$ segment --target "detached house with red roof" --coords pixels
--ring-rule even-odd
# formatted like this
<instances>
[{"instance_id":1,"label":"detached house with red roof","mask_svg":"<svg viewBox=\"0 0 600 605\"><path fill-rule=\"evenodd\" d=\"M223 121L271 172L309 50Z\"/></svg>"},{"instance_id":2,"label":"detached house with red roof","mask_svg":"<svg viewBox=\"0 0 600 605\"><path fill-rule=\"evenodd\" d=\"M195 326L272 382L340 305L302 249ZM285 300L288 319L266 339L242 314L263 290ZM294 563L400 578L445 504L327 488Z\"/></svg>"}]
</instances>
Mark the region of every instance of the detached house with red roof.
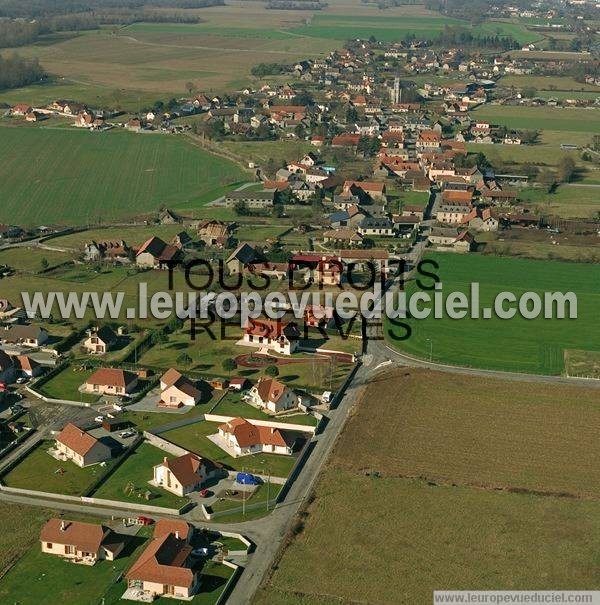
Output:
<instances>
[{"instance_id":1,"label":"detached house with red roof","mask_svg":"<svg viewBox=\"0 0 600 605\"><path fill-rule=\"evenodd\" d=\"M163 374L160 380L161 395L160 397L159 406L179 408L183 406L194 406L198 404L202 398L202 391L198 389L196 383L184 376L173 367Z\"/></svg>"},{"instance_id":2,"label":"detached house with red roof","mask_svg":"<svg viewBox=\"0 0 600 605\"><path fill-rule=\"evenodd\" d=\"M101 368L95 372L85 381L80 390L84 392L102 395L125 396L130 396L135 390L138 384L138 376L134 373L116 368Z\"/></svg>"},{"instance_id":3,"label":"detached house with red roof","mask_svg":"<svg viewBox=\"0 0 600 605\"><path fill-rule=\"evenodd\" d=\"M272 378L263 377L250 390L248 396L249 403L272 413L276 413L297 407L301 400L295 392L282 383Z\"/></svg>"},{"instance_id":4,"label":"detached house with red roof","mask_svg":"<svg viewBox=\"0 0 600 605\"><path fill-rule=\"evenodd\" d=\"M40 534L41 549L44 553L58 556L76 563L93 565L100 560L114 561L122 551L125 544L124 538L107 527L102 525L52 518L43 527Z\"/></svg>"},{"instance_id":5,"label":"detached house with red roof","mask_svg":"<svg viewBox=\"0 0 600 605\"><path fill-rule=\"evenodd\" d=\"M292 448L285 438L283 433L278 428L256 425L243 418L235 418L218 427L218 439L215 443L223 442L227 450L233 450L236 457L258 453L270 453L286 455L292 455Z\"/></svg>"},{"instance_id":6,"label":"detached house with red roof","mask_svg":"<svg viewBox=\"0 0 600 605\"><path fill-rule=\"evenodd\" d=\"M162 488L178 496L182 497L194 491L199 490L205 481L214 477L218 473L219 469L215 464L208 460L189 452L176 458L169 459L165 457L162 463L154 466L152 484Z\"/></svg>"},{"instance_id":7,"label":"detached house with red roof","mask_svg":"<svg viewBox=\"0 0 600 605\"><path fill-rule=\"evenodd\" d=\"M286 355L290 355L295 352L299 344L300 334L296 322L285 322L280 320L254 319L250 318L244 330L243 339L243 344L270 349L275 352Z\"/></svg>"},{"instance_id":8,"label":"detached house with red roof","mask_svg":"<svg viewBox=\"0 0 600 605\"><path fill-rule=\"evenodd\" d=\"M70 460L82 468L105 461L110 459L112 455L111 449L95 437L70 422L63 429L56 438L55 445L55 449L50 452L56 458L64 460Z\"/></svg>"},{"instance_id":9,"label":"detached house with red roof","mask_svg":"<svg viewBox=\"0 0 600 605\"><path fill-rule=\"evenodd\" d=\"M190 600L198 591L200 584L200 575L194 568L192 554L192 548L187 537L180 530L170 531L166 528L163 532L163 525L161 521L156 525L153 539L140 556L125 575L128 583L128 588L122 598L149 602L158 597L169 597L177 599Z\"/></svg>"}]
</instances>

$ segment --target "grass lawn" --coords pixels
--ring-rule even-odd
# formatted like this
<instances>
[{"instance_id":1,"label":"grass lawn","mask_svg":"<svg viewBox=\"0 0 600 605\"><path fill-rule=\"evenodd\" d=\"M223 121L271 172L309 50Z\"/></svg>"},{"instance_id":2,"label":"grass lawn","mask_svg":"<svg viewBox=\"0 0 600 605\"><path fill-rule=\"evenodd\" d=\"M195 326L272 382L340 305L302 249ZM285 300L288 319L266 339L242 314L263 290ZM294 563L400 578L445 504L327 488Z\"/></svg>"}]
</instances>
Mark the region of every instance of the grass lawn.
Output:
<instances>
[{"instance_id":1,"label":"grass lawn","mask_svg":"<svg viewBox=\"0 0 600 605\"><path fill-rule=\"evenodd\" d=\"M91 133L86 131L32 127L14 128L0 126L0 155L7 159L3 166L5 175L0 181L0 198L7 201L0 207L0 219L9 222L18 216L20 225L38 225L44 223L80 224L154 212L163 203L175 208L181 203L187 207L205 192L227 183L243 180L241 170L234 164L190 145L185 138L157 134L139 135L118 131ZM30 149L38 149L34 179L26 176Z\"/></svg>"},{"instance_id":2,"label":"grass lawn","mask_svg":"<svg viewBox=\"0 0 600 605\"><path fill-rule=\"evenodd\" d=\"M240 395L236 393L228 393L226 397L218 403L218 404L211 412L212 414L225 416L240 417L248 419L265 420L288 423L310 426L316 426L317 420L314 416L302 413L284 417L274 417L266 414L262 411L242 401Z\"/></svg>"},{"instance_id":3,"label":"grass lawn","mask_svg":"<svg viewBox=\"0 0 600 605\"><path fill-rule=\"evenodd\" d=\"M236 538L224 536L220 536L216 541L222 544L223 548L229 551L245 551L249 548L242 541Z\"/></svg>"},{"instance_id":4,"label":"grass lawn","mask_svg":"<svg viewBox=\"0 0 600 605\"><path fill-rule=\"evenodd\" d=\"M189 499L179 497L163 489L152 486L147 482L153 479L153 467L162 462L165 456L170 459L175 457L147 443L143 443L132 452L116 471L94 492L92 497L145 504L170 508L179 508L187 503ZM137 495L147 491L151 492L153 496L149 501Z\"/></svg>"},{"instance_id":5,"label":"grass lawn","mask_svg":"<svg viewBox=\"0 0 600 605\"><path fill-rule=\"evenodd\" d=\"M461 320L451 320L444 314L443 319L433 319L433 313L425 320L399 320L413 328L409 339L401 341L389 340L390 344L407 353L424 358L432 357L434 361L459 365L511 371L547 374L561 374L564 368L563 351L567 349L600 350L600 340L594 319L600 296L600 269L597 265L505 258L475 255L432 254L428 257L437 262L441 268L436 271L442 280L444 293L459 291L470 297L471 282L480 283L480 307L493 307L493 301L497 294L508 291L518 297L533 290L543 297L544 292L575 292L577 296L577 319L542 319L526 320L518 316L510 320L465 318ZM388 325L396 336L405 336L406 330ZM409 292L415 291L417 286L410 286Z\"/></svg>"},{"instance_id":6,"label":"grass lawn","mask_svg":"<svg viewBox=\"0 0 600 605\"><path fill-rule=\"evenodd\" d=\"M19 272L36 273L42 269L42 264L43 258L47 260L50 266L57 265L72 260L73 255L67 252L61 252L36 248L18 247L20 248L14 248L0 252L0 265L8 265Z\"/></svg>"},{"instance_id":7,"label":"grass lawn","mask_svg":"<svg viewBox=\"0 0 600 605\"><path fill-rule=\"evenodd\" d=\"M285 477L289 474L295 462L296 457L272 454L257 454L236 458L232 457L206 437L210 435L217 434L219 423L201 421L197 423L163 433L160 436L190 451L214 461L219 462L232 469L265 474L269 472L274 476Z\"/></svg>"},{"instance_id":8,"label":"grass lawn","mask_svg":"<svg viewBox=\"0 0 600 605\"><path fill-rule=\"evenodd\" d=\"M600 506L597 473L599 450L595 436L600 420L595 389L498 381L402 368L370 384L356 412L349 421L316 488L316 495L296 527L295 535L254 603L261 605L315 604L328 605L344 601L410 605L431 602L433 590L502 590L599 589L597 540L600 533ZM509 492L508 486L546 491L563 490L589 497L572 498ZM379 471L380 477L367 476L367 471ZM492 488L496 485L508 488L501 491Z\"/></svg>"},{"instance_id":9,"label":"grass lawn","mask_svg":"<svg viewBox=\"0 0 600 605\"><path fill-rule=\"evenodd\" d=\"M598 193L598 188L592 187L573 186L568 184L559 186L552 194L548 194L544 189L525 188L519 192L520 199L530 203L539 209L542 214L546 216L551 215L563 218L597 218L600 210L600 197Z\"/></svg>"},{"instance_id":10,"label":"grass lawn","mask_svg":"<svg viewBox=\"0 0 600 605\"><path fill-rule=\"evenodd\" d=\"M226 518L223 516L218 517L219 522L240 522L248 519L251 514L253 519L263 516L273 509L273 505L269 504L269 509L267 509L267 500L271 503L276 499L283 486L271 483L267 485L266 483L260 486L254 493L251 498L246 500L246 505L254 505L263 503L265 507L259 507L245 512L241 511L228 513L227 511L232 511L236 510L242 506L242 500L238 499L224 499L217 502L211 506L213 513L226 513Z\"/></svg>"},{"instance_id":11,"label":"grass lawn","mask_svg":"<svg viewBox=\"0 0 600 605\"><path fill-rule=\"evenodd\" d=\"M100 603L103 596L112 583L137 559L145 545L145 539L136 536L132 538L121 554L114 562L102 561L93 566L77 565L66 561L59 557L42 553L37 542L0 581L0 600L4 603L17 603L21 605L36 605L43 602L52 603L68 602L74 605L90 605L94 603Z\"/></svg>"},{"instance_id":12,"label":"grass lawn","mask_svg":"<svg viewBox=\"0 0 600 605\"><path fill-rule=\"evenodd\" d=\"M38 389L44 396L54 399L61 399L80 402L95 403L100 398L96 395L79 392L78 388L92 375L93 371L89 370L78 370L71 366L65 368Z\"/></svg>"},{"instance_id":13,"label":"grass lawn","mask_svg":"<svg viewBox=\"0 0 600 605\"><path fill-rule=\"evenodd\" d=\"M1 479L7 486L12 487L75 496L80 496L100 477L107 472L108 466L93 465L85 468L81 468L71 461L62 462L55 459L46 451L54 445L54 441L44 441L35 448L13 469Z\"/></svg>"}]
</instances>

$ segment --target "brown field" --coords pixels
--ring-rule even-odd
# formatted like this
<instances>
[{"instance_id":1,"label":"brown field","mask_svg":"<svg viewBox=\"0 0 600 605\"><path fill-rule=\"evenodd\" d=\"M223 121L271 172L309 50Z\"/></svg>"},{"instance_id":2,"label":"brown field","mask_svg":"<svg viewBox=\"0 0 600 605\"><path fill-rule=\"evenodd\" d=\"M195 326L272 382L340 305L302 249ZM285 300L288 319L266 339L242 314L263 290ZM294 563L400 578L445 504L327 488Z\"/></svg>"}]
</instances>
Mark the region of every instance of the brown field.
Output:
<instances>
[{"instance_id":1,"label":"brown field","mask_svg":"<svg viewBox=\"0 0 600 605\"><path fill-rule=\"evenodd\" d=\"M596 436L600 426L600 409L597 405L598 392L569 387L489 380L419 371L387 374L369 386L368 405L363 405L348 428L336 454L337 466L351 472L377 471L385 476L402 477L419 477L438 482L482 486L488 488L513 488L568 493L573 495L600 498L600 451ZM361 443L361 456L356 455L356 443Z\"/></svg>"},{"instance_id":2,"label":"brown field","mask_svg":"<svg viewBox=\"0 0 600 605\"><path fill-rule=\"evenodd\" d=\"M351 418L317 486L315 496L295 527L295 532L276 568L255 599L258 605L358 603L430 604L433 589L599 589L596 569L598 558L596 545L600 535L598 473L600 450L594 437L600 423L600 411L596 410L597 391L582 388L497 381L415 370L392 371L368 387L361 403ZM538 493L563 491L583 497L558 497ZM494 488L524 488L512 491Z\"/></svg>"}]
</instances>

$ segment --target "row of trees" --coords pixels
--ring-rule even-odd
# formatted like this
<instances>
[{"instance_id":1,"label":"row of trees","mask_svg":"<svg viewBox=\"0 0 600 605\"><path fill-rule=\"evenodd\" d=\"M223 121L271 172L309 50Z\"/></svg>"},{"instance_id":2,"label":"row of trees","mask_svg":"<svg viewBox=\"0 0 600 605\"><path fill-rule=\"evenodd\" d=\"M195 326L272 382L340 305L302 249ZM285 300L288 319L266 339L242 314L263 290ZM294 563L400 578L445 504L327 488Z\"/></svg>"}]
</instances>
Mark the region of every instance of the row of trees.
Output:
<instances>
[{"instance_id":1,"label":"row of trees","mask_svg":"<svg viewBox=\"0 0 600 605\"><path fill-rule=\"evenodd\" d=\"M15 54L7 57L0 56L0 90L5 89L22 87L44 79L47 75L39 63L37 59L27 59Z\"/></svg>"}]
</instances>

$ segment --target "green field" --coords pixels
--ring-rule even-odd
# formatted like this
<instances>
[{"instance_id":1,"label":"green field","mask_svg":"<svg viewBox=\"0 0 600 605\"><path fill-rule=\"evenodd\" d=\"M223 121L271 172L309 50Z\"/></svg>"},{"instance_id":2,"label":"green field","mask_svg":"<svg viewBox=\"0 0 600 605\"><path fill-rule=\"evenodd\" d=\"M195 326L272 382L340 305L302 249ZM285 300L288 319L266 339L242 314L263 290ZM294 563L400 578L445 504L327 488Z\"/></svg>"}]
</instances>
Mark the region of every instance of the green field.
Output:
<instances>
[{"instance_id":1,"label":"green field","mask_svg":"<svg viewBox=\"0 0 600 605\"><path fill-rule=\"evenodd\" d=\"M106 481L102 483L92 496L97 498L129 502L169 508L180 508L188 502L188 498L182 498L165 490L149 485L149 481L153 480L153 467L163 461L164 457L172 458L175 457L147 443L142 443L126 459ZM148 491L153 495L148 501L139 495Z\"/></svg>"},{"instance_id":2,"label":"green field","mask_svg":"<svg viewBox=\"0 0 600 605\"><path fill-rule=\"evenodd\" d=\"M445 294L459 290L469 295L470 284L477 281L480 285L480 307L491 307L494 297L501 292L508 291L518 296L531 290L543 296L543 292L576 292L578 319L553 320L540 318L533 320L526 320L518 316L510 320L490 319L474 319L450 320L445 314L443 319L402 320L413 328L412 336L401 342L389 341L400 350L409 354L443 363L501 370L548 374L559 374L564 370L563 349L599 350L600 346L595 316L600 294L600 268L596 265L588 265L471 255L433 254L429 257L440 264L438 274L442 281ZM391 328L397 336L404 336L405 329Z\"/></svg>"},{"instance_id":3,"label":"green field","mask_svg":"<svg viewBox=\"0 0 600 605\"><path fill-rule=\"evenodd\" d=\"M237 165L198 149L183 138L157 134L139 135L123 132L94 133L61 129L0 127L0 154L4 159L0 171L0 221L17 222L22 225L37 225L45 223L80 224L118 219L157 211L161 203L173 208L183 206L187 209L201 206L212 199L204 197L217 187L245 179ZM32 164L31 149L37 150Z\"/></svg>"},{"instance_id":4,"label":"green field","mask_svg":"<svg viewBox=\"0 0 600 605\"><path fill-rule=\"evenodd\" d=\"M100 477L106 473L108 468L97 465L82 468L70 461L62 462L53 458L47 451L50 447L54 446L54 441L43 441L21 460L17 466L2 478L3 483L10 487L76 496L80 496Z\"/></svg>"},{"instance_id":5,"label":"green field","mask_svg":"<svg viewBox=\"0 0 600 605\"><path fill-rule=\"evenodd\" d=\"M290 30L296 34L326 39L343 40L361 38L366 39L373 35L378 41L398 41L410 34L425 38L434 39L441 34L446 26L458 26L473 30L474 35L487 36L498 35L502 37L511 36L521 44L532 42L543 36L527 31L522 25L503 22L488 22L472 28L470 23L456 19L433 14L426 16L411 16L395 17L352 15L317 14L312 19L310 24Z\"/></svg>"},{"instance_id":6,"label":"green field","mask_svg":"<svg viewBox=\"0 0 600 605\"><path fill-rule=\"evenodd\" d=\"M274 476L285 477L290 473L296 459L290 456L271 454L257 454L235 458L232 457L206 437L218 432L218 423L204 421L161 433L162 437L186 449L211 460L223 464L232 469L265 474L269 472Z\"/></svg>"},{"instance_id":7,"label":"green field","mask_svg":"<svg viewBox=\"0 0 600 605\"><path fill-rule=\"evenodd\" d=\"M484 106L473 112L475 119L488 121L494 124L502 125L514 129L528 129L561 131L565 133L571 132L591 134L590 123L598 119L598 110L593 108L565 108L547 107L541 108L535 107L497 106ZM563 135L568 138L567 134Z\"/></svg>"}]
</instances>

